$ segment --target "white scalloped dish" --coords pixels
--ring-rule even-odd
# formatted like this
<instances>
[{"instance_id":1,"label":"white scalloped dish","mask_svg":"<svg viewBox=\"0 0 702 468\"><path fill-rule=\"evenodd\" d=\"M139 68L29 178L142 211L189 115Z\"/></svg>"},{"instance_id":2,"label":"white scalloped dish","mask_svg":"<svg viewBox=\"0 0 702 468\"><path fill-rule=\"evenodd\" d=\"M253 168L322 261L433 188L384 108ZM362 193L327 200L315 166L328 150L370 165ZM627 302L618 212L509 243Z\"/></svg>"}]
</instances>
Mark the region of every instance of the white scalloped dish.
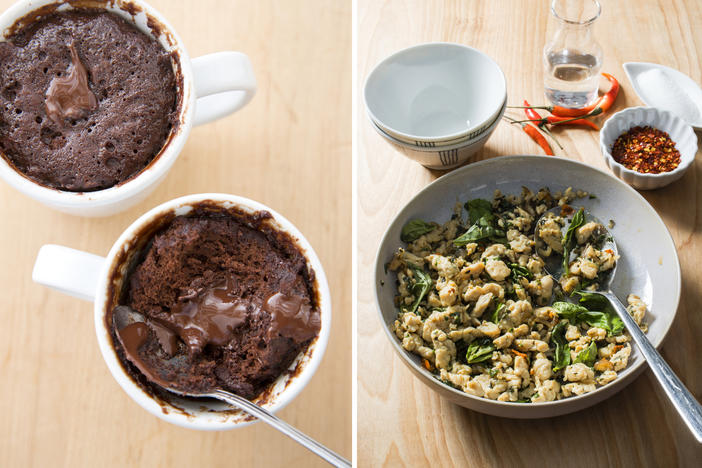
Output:
<instances>
[{"instance_id":1,"label":"white scalloped dish","mask_svg":"<svg viewBox=\"0 0 702 468\"><path fill-rule=\"evenodd\" d=\"M697 137L691 126L671 112L656 108L642 107L634 107L615 113L604 125L600 133L600 148L606 163L615 175L635 188L641 190L649 190L663 187L681 178L694 160L697 152ZM681 157L680 165L672 171L655 174L651 173L641 173L627 168L614 160L611 154L612 146L618 137L635 126L650 126L666 132L675 143Z\"/></svg>"}]
</instances>

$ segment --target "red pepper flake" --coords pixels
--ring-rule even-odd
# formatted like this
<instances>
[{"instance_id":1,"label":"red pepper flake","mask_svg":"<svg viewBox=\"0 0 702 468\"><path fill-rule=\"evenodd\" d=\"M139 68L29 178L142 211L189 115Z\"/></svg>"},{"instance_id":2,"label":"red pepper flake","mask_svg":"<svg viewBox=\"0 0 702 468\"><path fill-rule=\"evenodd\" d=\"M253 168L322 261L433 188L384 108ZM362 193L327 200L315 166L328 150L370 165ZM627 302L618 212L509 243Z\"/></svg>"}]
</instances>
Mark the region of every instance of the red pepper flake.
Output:
<instances>
[{"instance_id":1,"label":"red pepper flake","mask_svg":"<svg viewBox=\"0 0 702 468\"><path fill-rule=\"evenodd\" d=\"M649 126L644 127L636 126L618 137L612 148L612 155L615 160L629 169L642 173L656 173L669 172L677 168L680 163L680 154L676 147L675 143L666 132Z\"/></svg>"}]
</instances>

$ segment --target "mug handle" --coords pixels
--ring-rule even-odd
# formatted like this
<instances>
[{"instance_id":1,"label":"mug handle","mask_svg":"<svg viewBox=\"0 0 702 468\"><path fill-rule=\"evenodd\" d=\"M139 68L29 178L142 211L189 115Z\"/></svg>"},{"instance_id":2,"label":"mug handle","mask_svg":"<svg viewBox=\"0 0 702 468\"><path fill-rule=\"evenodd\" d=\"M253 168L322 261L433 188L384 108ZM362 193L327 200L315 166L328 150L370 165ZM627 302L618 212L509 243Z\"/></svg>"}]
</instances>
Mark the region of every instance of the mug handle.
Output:
<instances>
[{"instance_id":1,"label":"mug handle","mask_svg":"<svg viewBox=\"0 0 702 468\"><path fill-rule=\"evenodd\" d=\"M74 297L89 301L94 301L98 283L105 261L103 257L63 246L47 244L41 247L38 253L32 274L33 281Z\"/></svg>"},{"instance_id":2,"label":"mug handle","mask_svg":"<svg viewBox=\"0 0 702 468\"><path fill-rule=\"evenodd\" d=\"M195 94L197 98L193 125L196 126L216 120L235 112L247 104L253 97L257 89L257 85L252 66L248 56L239 52L225 51L210 54L195 58L191 61L193 70Z\"/></svg>"}]
</instances>

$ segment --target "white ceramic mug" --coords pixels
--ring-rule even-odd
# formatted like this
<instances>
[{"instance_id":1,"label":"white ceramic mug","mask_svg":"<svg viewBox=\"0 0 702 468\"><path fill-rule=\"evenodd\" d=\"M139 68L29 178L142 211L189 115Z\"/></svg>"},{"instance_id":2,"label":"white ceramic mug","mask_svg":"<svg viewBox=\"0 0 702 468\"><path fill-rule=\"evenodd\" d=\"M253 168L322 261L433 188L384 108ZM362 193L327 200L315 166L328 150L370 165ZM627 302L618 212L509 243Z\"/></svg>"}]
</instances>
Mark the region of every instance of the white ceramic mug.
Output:
<instances>
[{"instance_id":1,"label":"white ceramic mug","mask_svg":"<svg viewBox=\"0 0 702 468\"><path fill-rule=\"evenodd\" d=\"M180 38L162 15L142 0L115 0L105 3L105 10L115 13L132 23L143 32L151 34L148 24L156 25L161 33L157 40L168 51L174 53L176 73L182 75L181 104L178 125L154 160L141 172L127 181L106 189L92 192L77 192L63 191L41 185L25 176L12 167L4 157L0 157L0 177L16 189L48 206L67 213L83 216L107 216L124 210L145 199L165 176L181 151L193 126L207 123L233 113L247 104L254 96L256 89L256 81L249 58L244 53L227 51L210 54L191 60ZM42 7L56 2L56 0L21 0L0 15L0 31L5 31L23 17ZM59 11L80 7L82 3L94 8L96 0L81 0L60 5Z\"/></svg>"},{"instance_id":2,"label":"white ceramic mug","mask_svg":"<svg viewBox=\"0 0 702 468\"><path fill-rule=\"evenodd\" d=\"M174 395L166 401L153 396L137 384L125 370L114 348L110 331L105 316L121 290L121 282L126 274L128 264L148 240L147 229L160 221L167 222L168 217L186 215L197 205L205 201L226 209L235 208L246 213L266 211L272 215L272 219L264 221L276 230L289 234L296 242L314 273L315 286L318 293L321 322L319 335L291 366L290 372L282 375L255 402L274 412L286 406L307 384L318 367L328 342L331 323L331 300L326 277L320 261L311 246L301 233L284 217L262 204L242 197L224 194L195 194L171 200L147 212L128 227L113 245L106 258L57 245L45 245L40 249L32 275L34 281L73 296L94 302L94 320L99 347L110 371L123 390L135 401L150 413L164 420L184 427L205 430L220 430L243 426L252 422L246 415L219 402L207 403L180 398Z\"/></svg>"}]
</instances>

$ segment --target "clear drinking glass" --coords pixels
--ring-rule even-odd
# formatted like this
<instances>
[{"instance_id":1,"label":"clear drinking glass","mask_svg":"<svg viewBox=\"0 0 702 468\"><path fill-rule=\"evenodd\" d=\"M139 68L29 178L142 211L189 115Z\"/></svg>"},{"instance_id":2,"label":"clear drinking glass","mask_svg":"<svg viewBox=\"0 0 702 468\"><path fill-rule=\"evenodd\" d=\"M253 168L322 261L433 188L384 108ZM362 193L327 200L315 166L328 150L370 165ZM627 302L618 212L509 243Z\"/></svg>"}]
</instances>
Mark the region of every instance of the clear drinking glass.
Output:
<instances>
[{"instance_id":1,"label":"clear drinking glass","mask_svg":"<svg viewBox=\"0 0 702 468\"><path fill-rule=\"evenodd\" d=\"M573 108L579 108L587 106L597 98L600 72L603 55L602 49L593 37L592 26L601 13L601 6L597 0L552 0L551 12L559 25L551 41L545 45L543 54L545 95L555 105Z\"/></svg>"}]
</instances>

